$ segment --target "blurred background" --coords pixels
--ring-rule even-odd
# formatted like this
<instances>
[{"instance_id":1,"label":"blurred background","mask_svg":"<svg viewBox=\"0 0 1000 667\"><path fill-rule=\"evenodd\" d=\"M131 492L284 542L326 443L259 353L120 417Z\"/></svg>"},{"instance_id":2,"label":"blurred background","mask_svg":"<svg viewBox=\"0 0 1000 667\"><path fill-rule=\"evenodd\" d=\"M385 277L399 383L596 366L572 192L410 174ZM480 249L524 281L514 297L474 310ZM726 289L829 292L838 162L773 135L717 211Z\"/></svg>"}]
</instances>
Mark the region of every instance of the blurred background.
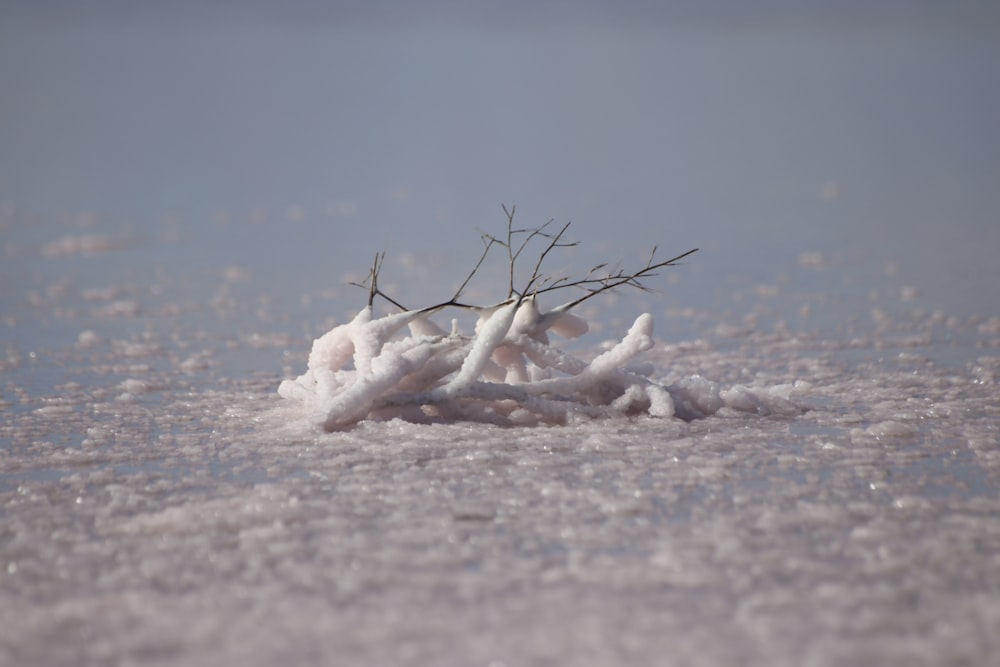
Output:
<instances>
[{"instance_id":1,"label":"blurred background","mask_svg":"<svg viewBox=\"0 0 1000 667\"><path fill-rule=\"evenodd\" d=\"M582 245L551 264L578 273L598 261L642 262L656 243L665 256L700 247L701 251L658 286L667 305L720 311L751 285L758 297L802 280L839 293L847 304L888 280L931 310L990 315L1000 312L1000 77L1000 10L995 2L884 1L622 2L353 2L287 1L134 3L115 0L28 2L0 2L0 233L5 241L0 304L9 311L22 302L26 285L49 286L57 275L87 286L147 284L149 297L187 285L197 295L213 280L272 298L272 311L295 307L288 317L310 319L309 334L360 305L363 295L341 289L346 280L362 278L375 250L389 253L383 281L406 305L425 305L452 290L479 256L479 231L501 232L505 223L500 204L516 205L521 225L572 221L571 236ZM822 269L844 267L835 279Z\"/></svg>"}]
</instances>

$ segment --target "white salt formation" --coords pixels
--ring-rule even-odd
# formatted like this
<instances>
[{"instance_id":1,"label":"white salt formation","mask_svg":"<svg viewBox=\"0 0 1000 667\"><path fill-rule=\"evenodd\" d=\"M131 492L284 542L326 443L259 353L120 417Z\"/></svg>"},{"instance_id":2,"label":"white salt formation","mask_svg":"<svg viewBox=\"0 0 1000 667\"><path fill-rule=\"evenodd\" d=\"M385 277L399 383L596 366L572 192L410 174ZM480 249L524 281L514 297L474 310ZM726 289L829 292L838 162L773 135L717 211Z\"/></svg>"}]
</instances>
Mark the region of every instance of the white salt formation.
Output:
<instances>
[{"instance_id":1,"label":"white salt formation","mask_svg":"<svg viewBox=\"0 0 1000 667\"><path fill-rule=\"evenodd\" d=\"M544 341L546 333L559 318L546 319L537 309L534 298L506 303L482 319L474 336L455 331L445 335L414 335L387 341L401 315L418 315L410 312L371 320L371 308L365 308L352 322L338 326L314 342L307 371L296 379L282 381L277 392L286 399L299 400L326 430L336 430L370 417L390 418L397 416L413 420L455 419L504 423L565 423L578 415L592 417L643 412L666 417L674 415L673 401L666 389L633 372L622 370L636 355L652 347L653 320L649 313L639 317L621 342L588 363Z\"/></svg>"},{"instance_id":2,"label":"white salt formation","mask_svg":"<svg viewBox=\"0 0 1000 667\"><path fill-rule=\"evenodd\" d=\"M723 406L754 412L795 411L794 407L782 396L741 387L725 390L698 377L665 388L629 367L638 355L653 348L653 318L648 312L638 317L623 339L588 363L550 343L549 332L571 339L586 333L589 324L569 311L591 296L623 285L644 288L638 279L654 275L653 269L671 265L694 250L667 261L654 263L652 255L644 268L631 274L620 270L595 278L597 266L582 280L552 279L539 273L543 258L554 248L572 245L561 240L568 225L555 235L546 235L544 226L533 230L513 230L513 209L508 213L508 232L505 241L488 235L482 257L462 287L467 284L495 244L507 248L510 265L510 293L504 302L484 309L457 302L463 288L450 301L436 306L373 318L372 302L377 295L396 303L379 290L377 282L382 256L377 256L369 277L369 303L350 322L338 326L314 341L305 374L282 382L277 391L283 398L300 402L312 421L329 431L343 429L366 419L389 419L398 417L417 422L465 420L502 424L564 424L578 419L643 414L690 419L714 413ZM549 239L524 290L514 290L515 262L521 253L535 237ZM429 317L447 307L473 309L480 315L472 336L463 333L454 325L448 334ZM538 294L572 286L585 290L584 296L548 311L540 310ZM528 235L515 250L514 239L518 234ZM399 335L407 327L409 335Z\"/></svg>"}]
</instances>

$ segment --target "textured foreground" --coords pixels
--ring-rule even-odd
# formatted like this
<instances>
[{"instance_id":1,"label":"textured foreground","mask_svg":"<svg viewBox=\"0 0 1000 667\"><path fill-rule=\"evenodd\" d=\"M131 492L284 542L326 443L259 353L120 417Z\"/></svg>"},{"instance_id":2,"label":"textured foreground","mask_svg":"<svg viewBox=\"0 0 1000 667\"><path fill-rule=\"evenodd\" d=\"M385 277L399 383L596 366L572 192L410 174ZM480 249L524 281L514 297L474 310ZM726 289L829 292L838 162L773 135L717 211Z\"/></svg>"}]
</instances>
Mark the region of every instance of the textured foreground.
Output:
<instances>
[{"instance_id":1,"label":"textured foreground","mask_svg":"<svg viewBox=\"0 0 1000 667\"><path fill-rule=\"evenodd\" d=\"M600 665L659 662L674 664L983 664L1000 650L995 630L1000 624L1000 472L995 385L1000 369L996 356L951 371L916 353L913 332L856 338L852 348L822 340L734 333L717 341L658 347L655 367L672 369L666 383L701 371L723 382L757 384L797 383L791 398L810 409L799 415L764 416L722 408L713 416L688 423L646 417L537 428L368 422L347 433L319 434L273 395L274 382L246 381L227 391L152 390L129 400L116 389L90 396L78 388L56 404L17 412L8 420L0 503L3 509L0 585L0 662L7 664L279 664ZM60 434L75 429L88 433L80 448L55 446ZM878 345L878 362L864 361Z\"/></svg>"}]
</instances>

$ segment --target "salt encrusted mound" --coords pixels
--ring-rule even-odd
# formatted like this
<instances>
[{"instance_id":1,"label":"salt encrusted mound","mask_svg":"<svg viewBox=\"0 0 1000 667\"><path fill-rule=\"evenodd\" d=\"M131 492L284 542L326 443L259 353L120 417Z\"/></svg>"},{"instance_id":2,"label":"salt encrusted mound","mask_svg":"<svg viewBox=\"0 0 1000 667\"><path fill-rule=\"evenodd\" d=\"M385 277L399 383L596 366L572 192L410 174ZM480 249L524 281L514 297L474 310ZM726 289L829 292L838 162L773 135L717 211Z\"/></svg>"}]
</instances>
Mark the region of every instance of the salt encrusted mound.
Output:
<instances>
[{"instance_id":1,"label":"salt encrusted mound","mask_svg":"<svg viewBox=\"0 0 1000 667\"><path fill-rule=\"evenodd\" d=\"M484 235L485 248L475 267L449 302L418 310L406 310L378 288L378 276L383 256L378 254L364 286L368 288L368 305L349 322L336 327L314 341L305 374L282 382L277 390L283 398L300 402L312 420L329 431L345 428L365 419L403 418L411 421L468 420L504 424L564 424L575 419L641 414L688 419L709 415L724 407L757 412L783 411L789 404L783 396L742 387L727 389L697 377L666 388L629 369L630 361L653 346L653 319L648 313L639 316L622 340L587 363L550 343L549 333L572 339L588 331L588 323L569 311L595 295L623 286L645 289L639 279L656 275L654 270L673 265L695 249L666 261L654 261L655 247L644 267L632 273L619 269L600 274L606 265L595 266L583 279L554 278L541 273L541 264L552 249L576 245L562 240L568 224L555 234L546 233L547 224L535 229L514 229L513 210L504 209L508 222L506 239ZM495 306L481 307L460 303L460 295L494 246L506 248L509 267L508 298ZM449 333L433 322L430 316L449 307L474 311L479 316L472 336L461 333L454 322ZM522 290L515 289L515 264L526 247L536 239L548 240ZM545 312L539 308L538 295L568 288L583 290L584 295ZM403 311L375 319L372 305L376 297L382 297Z\"/></svg>"},{"instance_id":2,"label":"salt encrusted mound","mask_svg":"<svg viewBox=\"0 0 1000 667\"><path fill-rule=\"evenodd\" d=\"M474 336L454 330L447 334L429 319L429 312L407 312L374 319L370 308L365 308L349 323L336 327L314 341L306 372L297 378L283 381L277 390L283 398L301 402L311 420L329 431L345 428L365 419L402 418L411 421L467 420L511 425L564 424L578 419L643 414L656 417L692 419L713 414L725 407L755 413L791 413L799 410L787 400L787 388L755 389L739 386L727 388L696 376L665 388L626 368L631 360L653 346L653 319L648 313L638 317L623 339L588 363L550 344L548 331L579 334L587 330L586 322L569 313L540 312L533 297L482 312ZM406 326L410 335L397 335Z\"/></svg>"},{"instance_id":3,"label":"salt encrusted mound","mask_svg":"<svg viewBox=\"0 0 1000 667\"><path fill-rule=\"evenodd\" d=\"M670 418L675 410L669 390L623 368L637 355L652 347L653 321L649 314L641 315L620 342L587 363L549 343L549 330L572 336L587 331L587 322L565 311L540 312L533 297L516 299L481 312L474 336L443 332L424 311L409 311L373 320L371 307L364 308L351 322L339 326L314 341L306 372L296 379L283 381L277 391L286 399L300 401L326 430L340 429L367 418L401 417L412 420L469 420L516 424L565 423L577 416L595 417L641 413ZM397 335L406 326L410 335Z\"/></svg>"}]
</instances>

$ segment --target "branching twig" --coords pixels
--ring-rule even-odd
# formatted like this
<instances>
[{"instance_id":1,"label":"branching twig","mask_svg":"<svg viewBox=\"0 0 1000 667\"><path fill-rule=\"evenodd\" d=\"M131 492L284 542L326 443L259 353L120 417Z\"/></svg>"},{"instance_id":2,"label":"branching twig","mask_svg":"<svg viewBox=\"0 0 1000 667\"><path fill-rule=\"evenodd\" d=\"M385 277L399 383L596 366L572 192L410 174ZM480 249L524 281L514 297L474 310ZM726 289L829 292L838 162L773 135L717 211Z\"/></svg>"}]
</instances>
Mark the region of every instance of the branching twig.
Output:
<instances>
[{"instance_id":1,"label":"branching twig","mask_svg":"<svg viewBox=\"0 0 1000 667\"><path fill-rule=\"evenodd\" d=\"M369 272L369 289L368 306L372 307L375 295L379 293L378 286L378 277L382 262L384 261L385 252L383 251L380 253L376 253L374 259L372 267Z\"/></svg>"},{"instance_id":2,"label":"branching twig","mask_svg":"<svg viewBox=\"0 0 1000 667\"><path fill-rule=\"evenodd\" d=\"M466 307L459 303L458 300L465 288L480 268L493 245L501 242L491 235L482 232L481 237L484 242L484 248L477 262L472 270L461 284L452 297L448 304L460 307Z\"/></svg>"},{"instance_id":3,"label":"branching twig","mask_svg":"<svg viewBox=\"0 0 1000 667\"><path fill-rule=\"evenodd\" d=\"M596 275L608 266L605 262L592 267L583 278L572 280L567 276L556 277L545 275L542 271L543 262L555 248L575 247L579 242L565 241L564 237L571 223L567 222L556 234L546 232L551 220L536 228L514 228L515 206L508 207L502 203L501 207L507 219L506 240L482 231L483 249L475 265L449 300L422 309L418 312L431 312L447 307L477 309L481 307L460 302L461 295L482 266L493 247L497 245L507 248L508 270L508 290L505 301L515 298L519 302L527 297L569 288L580 288L586 293L558 308L564 312L597 295L622 286L634 287L642 291L651 291L639 279L655 277L657 269L672 266L699 249L693 249L664 261L654 262L657 249L655 245L644 267L635 272L627 272L619 267L602 276ZM537 236L550 240L539 254L530 277L520 292L515 289L516 267L519 257ZM354 282L348 284L368 289L368 307L372 306L377 295L402 311L410 310L378 288L378 278L385 256L385 251L376 254L367 278L360 283ZM522 234L526 235L515 248L515 238Z\"/></svg>"},{"instance_id":4,"label":"branching twig","mask_svg":"<svg viewBox=\"0 0 1000 667\"><path fill-rule=\"evenodd\" d=\"M532 292L532 287L539 282L543 283L551 279L544 277L539 273L542 263L550 251L557 247L572 247L578 244L575 242L568 242L560 243L561 238L569 227L571 223L567 222L555 236L551 237L551 241L544 251L540 254L535 266L531 277L528 281L522 293L525 296ZM563 282L564 278L560 278L555 283Z\"/></svg>"},{"instance_id":5,"label":"branching twig","mask_svg":"<svg viewBox=\"0 0 1000 667\"><path fill-rule=\"evenodd\" d=\"M384 250L380 253L376 253L372 266L366 279L360 283L356 282L349 282L348 284L368 290L368 307L372 307L376 296L380 296L387 301L405 313L408 309L379 289L378 284L378 276L380 272L385 255Z\"/></svg>"},{"instance_id":6,"label":"branching twig","mask_svg":"<svg viewBox=\"0 0 1000 667\"><path fill-rule=\"evenodd\" d=\"M563 306L562 310L569 310L590 298L606 291L625 285L631 286L644 291L651 291L638 279L656 276L655 270L669 266L674 266L680 260L696 252L696 248L664 261L653 263L656 249L655 245L649 259L644 267L638 271L630 274L621 269L600 278L590 278L592 274L606 265L603 264L593 268L586 278L574 281L551 285L537 290L537 294L572 287L578 287L584 289L587 293Z\"/></svg>"}]
</instances>

